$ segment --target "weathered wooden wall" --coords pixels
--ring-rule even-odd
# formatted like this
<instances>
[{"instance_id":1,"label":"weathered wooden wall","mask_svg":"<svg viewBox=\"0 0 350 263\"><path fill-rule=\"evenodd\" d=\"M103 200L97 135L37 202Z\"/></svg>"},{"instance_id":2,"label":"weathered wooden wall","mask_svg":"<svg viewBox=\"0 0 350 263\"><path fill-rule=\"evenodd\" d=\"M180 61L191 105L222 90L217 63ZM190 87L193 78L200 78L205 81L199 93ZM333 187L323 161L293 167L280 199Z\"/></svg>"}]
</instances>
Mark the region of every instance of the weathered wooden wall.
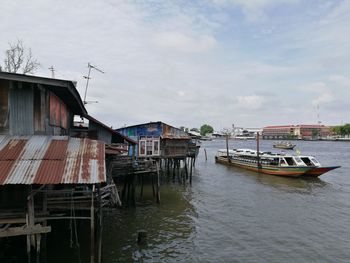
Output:
<instances>
[{"instance_id":1,"label":"weathered wooden wall","mask_svg":"<svg viewBox=\"0 0 350 263\"><path fill-rule=\"evenodd\" d=\"M27 84L20 82L14 82L10 81L9 100L9 131L10 135L34 135L34 109L33 105L34 99L34 95L33 88L31 84Z\"/></svg>"}]
</instances>

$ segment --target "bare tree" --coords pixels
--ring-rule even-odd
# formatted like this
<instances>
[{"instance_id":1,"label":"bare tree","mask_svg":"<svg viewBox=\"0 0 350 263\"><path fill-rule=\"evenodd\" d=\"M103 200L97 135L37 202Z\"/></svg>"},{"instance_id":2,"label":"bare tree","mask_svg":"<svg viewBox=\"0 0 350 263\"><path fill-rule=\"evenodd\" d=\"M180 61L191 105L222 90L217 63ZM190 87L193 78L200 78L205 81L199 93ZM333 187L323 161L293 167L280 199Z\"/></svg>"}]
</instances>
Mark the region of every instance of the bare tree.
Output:
<instances>
[{"instance_id":1,"label":"bare tree","mask_svg":"<svg viewBox=\"0 0 350 263\"><path fill-rule=\"evenodd\" d=\"M40 63L34 58L33 58L31 49L26 49L24 45L22 40L17 40L17 42L15 43L9 43L9 49L5 51L5 58L4 63L3 70L11 73L15 73L22 72L23 74L27 74L28 73L33 74L35 71L40 65ZM0 72L2 70L1 66L0 68Z\"/></svg>"}]
</instances>

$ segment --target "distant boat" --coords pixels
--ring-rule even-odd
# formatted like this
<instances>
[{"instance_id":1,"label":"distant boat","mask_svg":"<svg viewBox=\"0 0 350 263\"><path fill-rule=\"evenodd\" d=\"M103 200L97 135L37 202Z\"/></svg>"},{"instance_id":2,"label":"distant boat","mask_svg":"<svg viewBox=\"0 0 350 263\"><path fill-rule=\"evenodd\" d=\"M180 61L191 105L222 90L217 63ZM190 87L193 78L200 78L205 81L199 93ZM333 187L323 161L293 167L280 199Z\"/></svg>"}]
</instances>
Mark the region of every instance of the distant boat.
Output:
<instances>
[{"instance_id":1,"label":"distant boat","mask_svg":"<svg viewBox=\"0 0 350 263\"><path fill-rule=\"evenodd\" d=\"M334 166L324 167L312 156L298 156L283 154L276 154L269 152L259 152L259 165L258 162L258 156L257 151L248 149L239 149L229 150L229 158L227 158L227 150L223 149L218 151L215 157L216 162L219 163L235 166L256 172L287 177L299 177L303 176L308 177L317 177L329 171L341 167L339 166Z\"/></svg>"},{"instance_id":2,"label":"distant boat","mask_svg":"<svg viewBox=\"0 0 350 263\"><path fill-rule=\"evenodd\" d=\"M234 136L234 139L237 140L255 140L256 138L257 137L253 136L239 135Z\"/></svg>"},{"instance_id":3,"label":"distant boat","mask_svg":"<svg viewBox=\"0 0 350 263\"><path fill-rule=\"evenodd\" d=\"M296 145L291 143L292 142L278 142L274 144L273 147L275 148L284 149L288 149L293 150Z\"/></svg>"}]
</instances>

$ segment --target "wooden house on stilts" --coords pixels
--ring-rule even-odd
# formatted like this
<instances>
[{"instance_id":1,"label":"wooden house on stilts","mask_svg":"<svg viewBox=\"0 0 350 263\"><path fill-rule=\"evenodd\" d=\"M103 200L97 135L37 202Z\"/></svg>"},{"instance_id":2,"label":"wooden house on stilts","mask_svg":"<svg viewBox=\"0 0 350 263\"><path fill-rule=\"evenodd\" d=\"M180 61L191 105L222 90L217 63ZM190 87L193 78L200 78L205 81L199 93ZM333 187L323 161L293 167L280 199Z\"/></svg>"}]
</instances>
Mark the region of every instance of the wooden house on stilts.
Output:
<instances>
[{"instance_id":1,"label":"wooden house on stilts","mask_svg":"<svg viewBox=\"0 0 350 263\"><path fill-rule=\"evenodd\" d=\"M73 81L71 81L0 72L0 232L0 246L3 237L22 236L26 238L27 246L28 262L39 262L41 257L40 253L42 244L46 242L46 234L53 231L50 224L53 220L88 220L90 224L90 253L88 257L90 262L101 262L102 222L102 206L112 203L116 204L120 202L118 194L109 174L109 156L127 152L137 143L88 115ZM75 118L84 120L82 125L76 122Z\"/></svg>"}]
</instances>

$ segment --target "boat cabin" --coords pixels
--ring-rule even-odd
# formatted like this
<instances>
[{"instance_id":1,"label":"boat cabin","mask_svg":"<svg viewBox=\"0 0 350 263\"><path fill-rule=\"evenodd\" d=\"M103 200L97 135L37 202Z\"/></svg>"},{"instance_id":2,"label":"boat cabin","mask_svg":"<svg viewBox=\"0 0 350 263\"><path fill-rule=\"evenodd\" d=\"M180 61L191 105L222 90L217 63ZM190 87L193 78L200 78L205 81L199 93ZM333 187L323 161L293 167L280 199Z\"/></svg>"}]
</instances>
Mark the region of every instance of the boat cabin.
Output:
<instances>
[{"instance_id":1,"label":"boat cabin","mask_svg":"<svg viewBox=\"0 0 350 263\"><path fill-rule=\"evenodd\" d=\"M264 165L269 165L286 167L291 166L322 166L313 156L297 156L281 154L274 154L270 152L259 152L260 163ZM235 160L246 163L257 163L257 151L248 149L234 149L229 151L229 157L231 160ZM217 153L216 157L227 158L227 149L220 149Z\"/></svg>"}]
</instances>

